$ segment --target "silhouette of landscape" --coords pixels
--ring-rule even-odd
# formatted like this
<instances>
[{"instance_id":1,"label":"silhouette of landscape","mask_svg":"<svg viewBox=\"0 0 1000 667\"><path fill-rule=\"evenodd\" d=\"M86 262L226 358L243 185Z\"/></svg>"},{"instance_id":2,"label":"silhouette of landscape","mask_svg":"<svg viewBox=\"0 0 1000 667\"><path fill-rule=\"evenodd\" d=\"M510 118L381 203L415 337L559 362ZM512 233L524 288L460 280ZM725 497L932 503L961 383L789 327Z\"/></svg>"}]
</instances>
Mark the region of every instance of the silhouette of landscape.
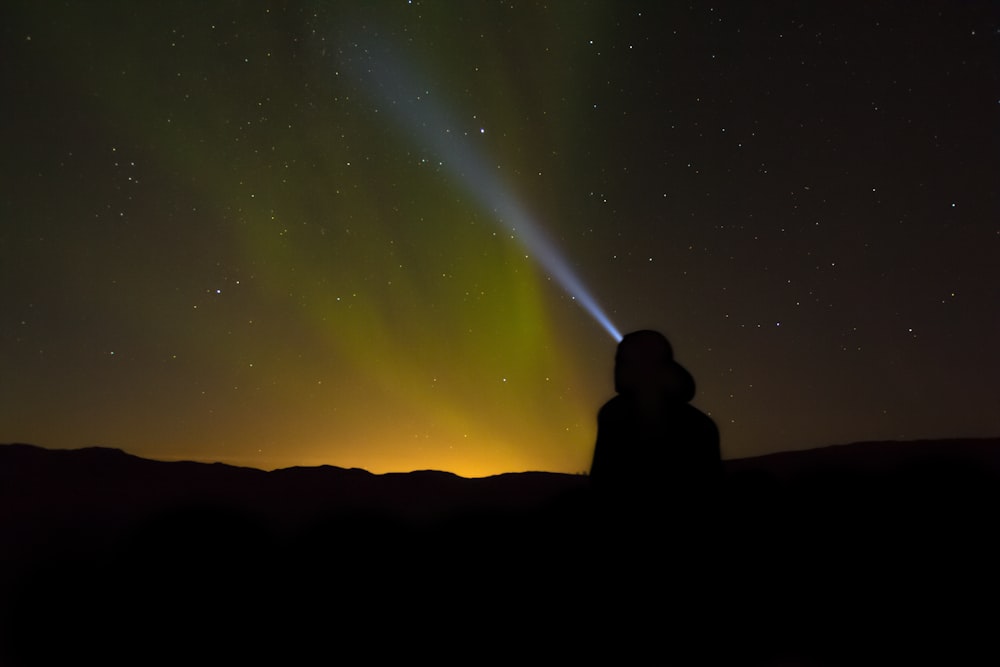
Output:
<instances>
[{"instance_id":1,"label":"silhouette of landscape","mask_svg":"<svg viewBox=\"0 0 1000 667\"><path fill-rule=\"evenodd\" d=\"M24 444L0 445L0 590L3 650L0 664L285 664L430 659L440 662L612 660L698 664L872 664L936 656L961 665L994 659L999 584L996 532L1000 495L1000 438L850 444L725 461L722 481L712 503L653 512L603 505L591 494L588 476L528 471L473 479L436 471L384 474L328 466L264 471L221 464L151 461L105 447L55 451Z\"/></svg>"}]
</instances>

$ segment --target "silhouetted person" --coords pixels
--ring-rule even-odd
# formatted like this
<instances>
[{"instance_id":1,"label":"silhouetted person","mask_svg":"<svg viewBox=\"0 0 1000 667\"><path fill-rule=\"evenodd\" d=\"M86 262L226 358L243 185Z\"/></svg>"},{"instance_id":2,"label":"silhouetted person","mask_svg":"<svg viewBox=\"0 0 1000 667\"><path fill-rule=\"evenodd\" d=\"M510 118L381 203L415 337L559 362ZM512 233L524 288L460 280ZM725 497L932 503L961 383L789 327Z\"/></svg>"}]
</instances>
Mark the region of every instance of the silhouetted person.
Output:
<instances>
[{"instance_id":1,"label":"silhouetted person","mask_svg":"<svg viewBox=\"0 0 1000 667\"><path fill-rule=\"evenodd\" d=\"M690 373L674 360L672 347L666 337L657 331L644 330L626 334L617 347L614 374L616 396L603 405L598 414L598 431L590 477L599 500L613 506L628 504L630 511L669 509L688 516L705 509L705 501L711 501L721 469L719 433L713 420L689 403L695 393L695 382Z\"/></svg>"}]
</instances>

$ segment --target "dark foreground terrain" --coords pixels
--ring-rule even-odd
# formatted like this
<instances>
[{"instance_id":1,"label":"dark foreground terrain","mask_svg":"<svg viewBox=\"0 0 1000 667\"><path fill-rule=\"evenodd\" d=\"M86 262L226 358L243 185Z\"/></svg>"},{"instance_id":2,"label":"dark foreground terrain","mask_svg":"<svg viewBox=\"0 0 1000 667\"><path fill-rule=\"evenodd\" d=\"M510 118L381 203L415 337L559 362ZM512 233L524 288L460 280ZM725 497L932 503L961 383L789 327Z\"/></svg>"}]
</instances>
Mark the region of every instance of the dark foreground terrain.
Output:
<instances>
[{"instance_id":1,"label":"dark foreground terrain","mask_svg":"<svg viewBox=\"0 0 1000 667\"><path fill-rule=\"evenodd\" d=\"M0 665L81 664L355 664L394 661L474 664L607 661L616 664L897 664L917 659L945 664L996 664L1000 653L1000 439L855 444L727 462L720 487L697 503L679 496L658 507L609 503L591 493L587 476L527 472L473 480L437 472L380 475L329 467L264 471L213 464L154 462L102 447L58 452L27 445L0 445Z\"/></svg>"}]
</instances>

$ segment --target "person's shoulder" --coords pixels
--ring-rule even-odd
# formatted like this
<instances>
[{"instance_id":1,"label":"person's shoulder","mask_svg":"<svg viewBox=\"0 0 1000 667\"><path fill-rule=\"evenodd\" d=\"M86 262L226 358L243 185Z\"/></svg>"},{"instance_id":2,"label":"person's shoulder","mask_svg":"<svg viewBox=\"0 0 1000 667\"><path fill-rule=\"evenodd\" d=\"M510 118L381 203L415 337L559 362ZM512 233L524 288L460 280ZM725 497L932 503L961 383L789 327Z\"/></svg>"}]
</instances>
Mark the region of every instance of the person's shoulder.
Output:
<instances>
[{"instance_id":1,"label":"person's shoulder","mask_svg":"<svg viewBox=\"0 0 1000 667\"><path fill-rule=\"evenodd\" d=\"M709 415L690 403L687 403L684 408L686 413L687 419L694 423L698 423L706 428L717 429L717 426L714 420Z\"/></svg>"},{"instance_id":2,"label":"person's shoulder","mask_svg":"<svg viewBox=\"0 0 1000 667\"><path fill-rule=\"evenodd\" d=\"M626 402L621 395L616 395L603 404L598 413L598 419L603 421L622 417L627 411Z\"/></svg>"},{"instance_id":3,"label":"person's shoulder","mask_svg":"<svg viewBox=\"0 0 1000 667\"><path fill-rule=\"evenodd\" d=\"M624 398L620 395L616 395L604 403L600 409L600 412L621 410L624 404Z\"/></svg>"}]
</instances>

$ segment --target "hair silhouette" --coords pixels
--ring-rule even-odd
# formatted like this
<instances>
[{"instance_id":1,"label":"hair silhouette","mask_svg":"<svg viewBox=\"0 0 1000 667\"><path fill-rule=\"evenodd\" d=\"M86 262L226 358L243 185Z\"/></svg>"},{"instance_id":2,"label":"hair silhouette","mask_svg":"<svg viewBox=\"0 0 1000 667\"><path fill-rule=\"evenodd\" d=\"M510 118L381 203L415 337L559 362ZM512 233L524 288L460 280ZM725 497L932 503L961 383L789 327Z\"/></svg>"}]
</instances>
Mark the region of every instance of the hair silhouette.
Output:
<instances>
[{"instance_id":1,"label":"hair silhouette","mask_svg":"<svg viewBox=\"0 0 1000 667\"><path fill-rule=\"evenodd\" d=\"M642 330L627 334L618 345L615 359L614 382L617 395L602 406L598 415L598 431L590 474L592 485L603 501L634 503L636 509L652 509L669 499L695 499L711 491L721 469L719 432L713 420L691 404L696 388L692 375L674 359L672 346L664 335L656 331Z\"/></svg>"}]
</instances>

